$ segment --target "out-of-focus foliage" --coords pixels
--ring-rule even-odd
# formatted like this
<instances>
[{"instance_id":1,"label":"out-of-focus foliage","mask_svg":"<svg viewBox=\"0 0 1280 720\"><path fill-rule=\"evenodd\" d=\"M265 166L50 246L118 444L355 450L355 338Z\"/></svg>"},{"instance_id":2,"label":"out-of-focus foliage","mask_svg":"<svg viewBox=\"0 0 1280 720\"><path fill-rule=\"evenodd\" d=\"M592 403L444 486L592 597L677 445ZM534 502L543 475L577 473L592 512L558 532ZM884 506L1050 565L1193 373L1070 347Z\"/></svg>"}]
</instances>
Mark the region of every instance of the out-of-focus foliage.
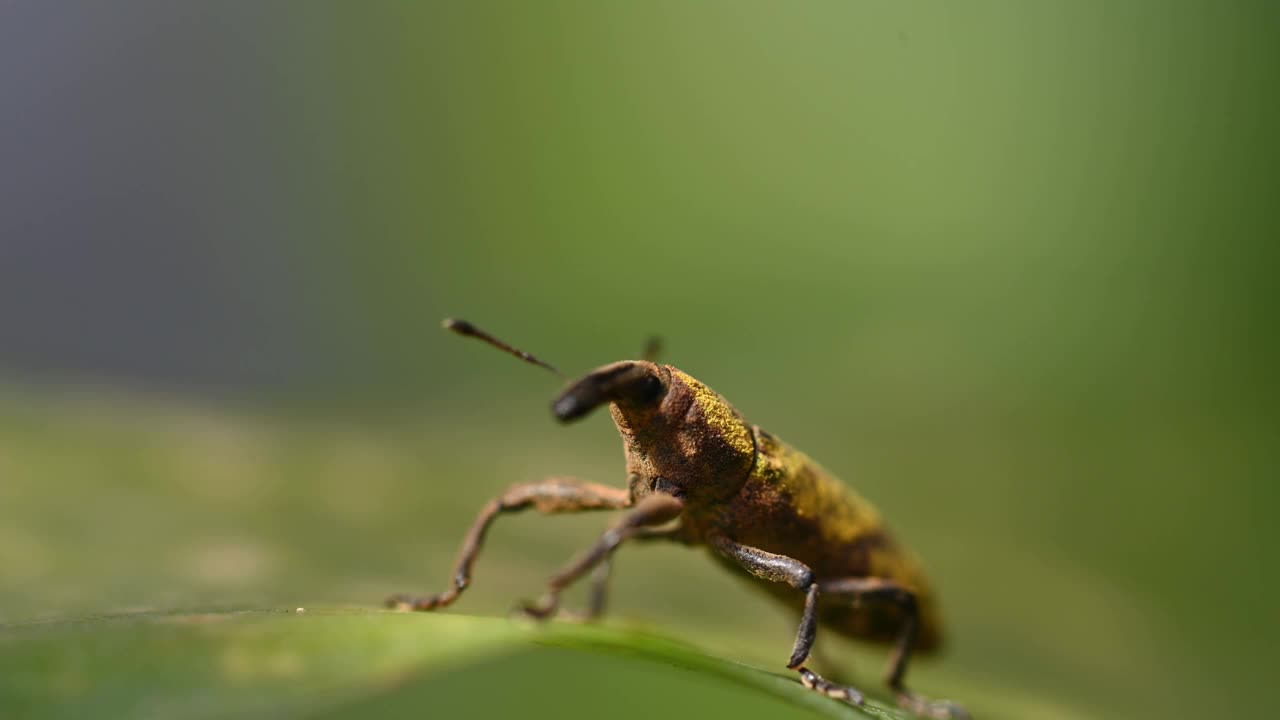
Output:
<instances>
[{"instance_id":1,"label":"out-of-focus foliage","mask_svg":"<svg viewBox=\"0 0 1280 720\"><path fill-rule=\"evenodd\" d=\"M425 708L456 705L477 716L524 716L535 703L561 706L560 717L649 717L673 698L684 698L678 713L700 708L741 718L910 718L909 714L871 698L861 709L835 702L802 688L794 679L707 656L690 645L640 630L559 623L538 627L522 622L438 614L424 617L326 608L262 611L164 612L12 626L0 631L0 665L7 681L0 685L0 702L20 717L225 717L230 716L355 718L416 716ZM1001 695L985 698L1009 717L1024 717L1047 708Z\"/></svg>"},{"instance_id":2,"label":"out-of-focus foliage","mask_svg":"<svg viewBox=\"0 0 1280 720\"><path fill-rule=\"evenodd\" d=\"M0 623L138 608L375 604L389 592L439 589L473 512L508 483L559 473L621 484L621 452L605 417L561 429L548 420L552 377L435 329L442 315L464 316L571 372L635 354L651 332L665 336L668 360L725 394L750 419L806 451L877 503L938 579L952 644L944 658L911 669L918 688L967 702L979 718L1001 712L1000 698L1035 698L1035 717L1176 717L1211 696L1222 714L1259 712L1278 640L1268 614L1277 583L1265 569L1277 537L1274 244L1280 168L1275 6L1261 3L773 3L117 4L79 8L30 1L0 9L0 87L8 100L0 205ZM644 548L619 556L613 607L723 656L774 669L785 660L795 622L685 548ZM501 615L600 530L598 517L505 519L495 530L460 612ZM591 662L562 656L498 667L505 682L551 680ZM825 638L819 641L873 688L885 655ZM698 685L671 680L672 716L694 715ZM527 716L556 716L574 703L572 692L525 703ZM599 664L597 677L622 684L638 670Z\"/></svg>"}]
</instances>

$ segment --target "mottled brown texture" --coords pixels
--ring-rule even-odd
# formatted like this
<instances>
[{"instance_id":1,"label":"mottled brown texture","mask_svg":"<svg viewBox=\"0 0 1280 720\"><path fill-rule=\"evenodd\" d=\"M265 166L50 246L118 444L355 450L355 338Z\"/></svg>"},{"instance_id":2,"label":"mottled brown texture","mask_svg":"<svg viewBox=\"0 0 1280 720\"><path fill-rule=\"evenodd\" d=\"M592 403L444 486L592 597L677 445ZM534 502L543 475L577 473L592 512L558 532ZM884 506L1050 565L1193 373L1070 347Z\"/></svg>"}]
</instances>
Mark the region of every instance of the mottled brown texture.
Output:
<instances>
[{"instance_id":1,"label":"mottled brown texture","mask_svg":"<svg viewBox=\"0 0 1280 720\"><path fill-rule=\"evenodd\" d=\"M663 399L652 407L614 403L612 413L624 441L631 493L638 498L656 490L689 499L683 519L689 544L702 544L709 532L718 532L739 543L795 559L810 567L818 581L859 576L893 580L916 593L920 616L916 650L927 652L939 647L942 636L936 599L916 555L895 541L873 505L805 455L758 427L748 425L732 405L698 381L671 366L657 366L668 389ZM855 607L848 603L826 602L820 605L819 617L824 627L852 637L886 644L896 640L905 620L901 608L874 603ZM804 595L785 585L751 576L758 586L797 610L803 606ZM745 572L737 564L713 553L714 557L738 574Z\"/></svg>"},{"instance_id":2,"label":"mottled brown texture","mask_svg":"<svg viewBox=\"0 0 1280 720\"><path fill-rule=\"evenodd\" d=\"M727 405L702 403L710 391L671 366L655 366L666 392L658 402L647 404L613 403L612 414L624 442L630 491L637 499L657 490L688 500L690 507L704 507L725 501L737 492L753 464L753 437L739 415ZM731 419L718 427L708 420L708 415L724 419L729 412ZM734 422L745 432L725 434L723 427L731 427Z\"/></svg>"},{"instance_id":3,"label":"mottled brown texture","mask_svg":"<svg viewBox=\"0 0 1280 720\"><path fill-rule=\"evenodd\" d=\"M916 593L920 619L916 650L928 652L941 644L941 629L934 595L917 557L893 539L875 507L803 454L756 427L756 461L751 473L735 497L702 513L692 508L686 513L687 523L705 530L713 528L743 544L798 560L811 568L818 582L843 578L874 577L894 581ZM823 602L818 613L823 626L849 636L882 643L896 640L904 619L901 609L889 605L867 604L856 608L846 602ZM758 585L787 604L798 609L803 606L803 596L775 583L763 582ZM740 568L716 554L717 560L741 573Z\"/></svg>"}]
</instances>

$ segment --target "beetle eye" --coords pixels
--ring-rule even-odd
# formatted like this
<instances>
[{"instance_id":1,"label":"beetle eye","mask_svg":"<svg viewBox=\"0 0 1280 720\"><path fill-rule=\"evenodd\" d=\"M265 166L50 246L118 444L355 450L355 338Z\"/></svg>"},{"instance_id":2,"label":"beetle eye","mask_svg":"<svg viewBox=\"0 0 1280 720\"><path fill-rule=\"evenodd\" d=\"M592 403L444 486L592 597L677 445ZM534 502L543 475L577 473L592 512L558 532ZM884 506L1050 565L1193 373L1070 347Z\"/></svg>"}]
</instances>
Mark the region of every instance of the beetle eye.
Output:
<instances>
[{"instance_id":1,"label":"beetle eye","mask_svg":"<svg viewBox=\"0 0 1280 720\"><path fill-rule=\"evenodd\" d=\"M647 404L657 400L663 393L663 385L660 379L653 375L647 374L636 383L634 390L634 397L638 402Z\"/></svg>"}]
</instances>

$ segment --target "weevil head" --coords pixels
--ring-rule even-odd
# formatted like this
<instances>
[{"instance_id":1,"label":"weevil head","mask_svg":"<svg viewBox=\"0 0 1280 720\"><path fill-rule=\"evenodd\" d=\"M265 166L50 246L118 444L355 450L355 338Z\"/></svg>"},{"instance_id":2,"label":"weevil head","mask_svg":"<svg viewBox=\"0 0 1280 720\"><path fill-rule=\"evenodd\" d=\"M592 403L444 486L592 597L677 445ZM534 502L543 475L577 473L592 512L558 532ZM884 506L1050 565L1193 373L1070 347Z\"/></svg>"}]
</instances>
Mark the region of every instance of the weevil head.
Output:
<instances>
[{"instance_id":1,"label":"weevil head","mask_svg":"<svg viewBox=\"0 0 1280 720\"><path fill-rule=\"evenodd\" d=\"M611 414L624 441L632 496L638 497L657 491L673 494L692 504L710 504L729 498L739 490L755 462L755 444L752 430L727 401L702 383L674 367L644 361L623 361L602 366L569 385L553 403L553 412L563 423L579 419L601 405L610 404Z\"/></svg>"},{"instance_id":2,"label":"weevil head","mask_svg":"<svg viewBox=\"0 0 1280 720\"><path fill-rule=\"evenodd\" d=\"M658 491L685 499L687 506L709 505L728 499L740 490L755 462L755 434L733 407L719 395L679 369L645 360L615 362L594 370L568 386L553 403L553 412L563 423L580 419L601 405L609 405L625 446L630 490L634 499ZM559 375L555 367L499 339L464 320L445 319L442 327L463 336L474 338L511 355ZM649 353L656 353L657 345L651 340Z\"/></svg>"}]
</instances>

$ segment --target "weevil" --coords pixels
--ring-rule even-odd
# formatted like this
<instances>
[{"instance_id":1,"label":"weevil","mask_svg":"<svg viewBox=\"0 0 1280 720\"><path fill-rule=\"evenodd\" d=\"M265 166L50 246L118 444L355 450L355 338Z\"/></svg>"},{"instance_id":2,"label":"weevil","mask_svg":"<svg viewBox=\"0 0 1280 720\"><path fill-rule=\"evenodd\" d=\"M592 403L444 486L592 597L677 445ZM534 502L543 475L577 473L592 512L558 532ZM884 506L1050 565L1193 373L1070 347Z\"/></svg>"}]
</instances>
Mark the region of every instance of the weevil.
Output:
<instances>
[{"instance_id":1,"label":"weevil","mask_svg":"<svg viewBox=\"0 0 1280 720\"><path fill-rule=\"evenodd\" d=\"M562 591L587 574L593 575L587 618L598 616L603 609L611 555L624 542L661 540L706 547L717 562L753 581L801 615L788 666L808 689L858 706L865 702L861 691L828 680L806 667L819 627L865 641L894 645L885 679L900 705L921 716L956 719L970 716L954 702L930 700L907 689L904 679L911 654L935 651L943 640L936 596L916 555L894 539L873 505L805 455L744 418L721 395L677 368L655 362L657 344L652 341L643 359L605 364L568 385L551 404L555 418L567 424L607 404L624 443L628 487L620 488L561 477L514 485L484 506L465 537L447 590L427 597L393 596L387 605L403 610L431 611L451 605L471 583L473 567L489 527L499 515L533 508L545 514L603 510L628 510L593 545L552 576L541 600L521 606L527 616L544 620L558 613ZM479 340L560 375L554 367L461 320L445 320L444 328Z\"/></svg>"}]
</instances>

